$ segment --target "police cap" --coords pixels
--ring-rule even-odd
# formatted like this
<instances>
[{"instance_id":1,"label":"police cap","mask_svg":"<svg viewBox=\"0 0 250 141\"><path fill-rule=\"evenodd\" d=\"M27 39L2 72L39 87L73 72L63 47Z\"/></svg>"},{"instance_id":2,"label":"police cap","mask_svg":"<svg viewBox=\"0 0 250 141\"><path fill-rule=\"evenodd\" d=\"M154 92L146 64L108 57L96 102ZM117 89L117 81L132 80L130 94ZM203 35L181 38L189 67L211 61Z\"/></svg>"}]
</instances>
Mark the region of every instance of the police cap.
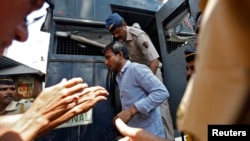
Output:
<instances>
[{"instance_id":1,"label":"police cap","mask_svg":"<svg viewBox=\"0 0 250 141\"><path fill-rule=\"evenodd\" d=\"M114 13L110 15L109 16L106 20L106 29L107 29L111 32L112 32L116 29L115 28L122 26L122 25L124 21L124 20L118 13Z\"/></svg>"},{"instance_id":2,"label":"police cap","mask_svg":"<svg viewBox=\"0 0 250 141\"><path fill-rule=\"evenodd\" d=\"M185 55L186 62L189 62L194 60L196 55L196 48L194 47L190 47L192 48L188 48L184 51Z\"/></svg>"},{"instance_id":3,"label":"police cap","mask_svg":"<svg viewBox=\"0 0 250 141\"><path fill-rule=\"evenodd\" d=\"M14 85L14 82L12 78L8 76L0 76L0 85Z\"/></svg>"}]
</instances>

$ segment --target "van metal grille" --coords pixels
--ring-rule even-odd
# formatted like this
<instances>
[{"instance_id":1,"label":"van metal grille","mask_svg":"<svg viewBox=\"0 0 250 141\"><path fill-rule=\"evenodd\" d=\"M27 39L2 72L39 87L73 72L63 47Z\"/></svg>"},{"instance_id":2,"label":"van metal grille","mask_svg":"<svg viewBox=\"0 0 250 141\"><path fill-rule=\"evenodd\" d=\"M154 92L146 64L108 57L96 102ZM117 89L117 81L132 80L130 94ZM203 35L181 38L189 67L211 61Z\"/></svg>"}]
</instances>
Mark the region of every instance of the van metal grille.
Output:
<instances>
[{"instance_id":1,"label":"van metal grille","mask_svg":"<svg viewBox=\"0 0 250 141\"><path fill-rule=\"evenodd\" d=\"M189 10L189 6L187 2L184 2L181 6L177 8L177 10L164 21L163 24L165 36L165 39L167 47L167 52L170 53L180 47L187 46L185 45L193 46L195 39L196 39L195 26L194 18L191 15Z\"/></svg>"},{"instance_id":2,"label":"van metal grille","mask_svg":"<svg viewBox=\"0 0 250 141\"><path fill-rule=\"evenodd\" d=\"M102 48L98 47L88 44L84 44L77 41L75 41L69 38L62 37L58 37L57 40L58 41L57 43L56 54L74 55L86 55L99 56L103 56Z\"/></svg>"}]
</instances>

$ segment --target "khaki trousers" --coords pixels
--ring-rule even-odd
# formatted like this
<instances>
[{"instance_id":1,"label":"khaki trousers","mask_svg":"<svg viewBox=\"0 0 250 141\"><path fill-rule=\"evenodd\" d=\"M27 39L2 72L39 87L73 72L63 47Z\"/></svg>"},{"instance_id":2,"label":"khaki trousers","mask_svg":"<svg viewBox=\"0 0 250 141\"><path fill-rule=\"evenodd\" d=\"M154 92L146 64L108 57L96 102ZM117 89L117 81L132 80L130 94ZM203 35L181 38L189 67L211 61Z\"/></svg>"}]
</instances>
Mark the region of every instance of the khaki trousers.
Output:
<instances>
[{"instance_id":1,"label":"khaki trousers","mask_svg":"<svg viewBox=\"0 0 250 141\"><path fill-rule=\"evenodd\" d=\"M169 105L168 100L165 100L160 106L160 110L162 117L163 122L165 131L168 141L174 141L175 137L174 136L174 132L172 120L171 116L170 109ZM158 71L157 69L156 76L162 81L163 81L162 76L161 69L160 71L161 66L159 66Z\"/></svg>"}]
</instances>

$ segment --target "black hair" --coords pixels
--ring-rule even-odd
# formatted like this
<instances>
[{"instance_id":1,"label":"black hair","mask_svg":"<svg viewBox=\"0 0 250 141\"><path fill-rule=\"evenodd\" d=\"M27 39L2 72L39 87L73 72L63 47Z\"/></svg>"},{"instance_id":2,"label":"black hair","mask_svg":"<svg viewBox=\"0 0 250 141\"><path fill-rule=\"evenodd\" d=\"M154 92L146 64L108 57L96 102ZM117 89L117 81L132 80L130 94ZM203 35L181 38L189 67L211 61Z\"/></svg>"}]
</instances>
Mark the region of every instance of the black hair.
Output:
<instances>
[{"instance_id":1,"label":"black hair","mask_svg":"<svg viewBox=\"0 0 250 141\"><path fill-rule=\"evenodd\" d=\"M113 41L105 47L103 52L105 53L108 49L113 50L111 51L115 54L117 54L121 52L123 53L123 57L126 59L129 59L129 53L124 43L120 41Z\"/></svg>"},{"instance_id":2,"label":"black hair","mask_svg":"<svg viewBox=\"0 0 250 141\"><path fill-rule=\"evenodd\" d=\"M191 55L187 57L185 57L186 61L186 62L190 62L195 60L196 54L192 54L194 55Z\"/></svg>"},{"instance_id":3,"label":"black hair","mask_svg":"<svg viewBox=\"0 0 250 141\"><path fill-rule=\"evenodd\" d=\"M186 48L184 51L186 62L190 62L195 60L196 52L196 48L194 47L190 47L192 48Z\"/></svg>"}]
</instances>

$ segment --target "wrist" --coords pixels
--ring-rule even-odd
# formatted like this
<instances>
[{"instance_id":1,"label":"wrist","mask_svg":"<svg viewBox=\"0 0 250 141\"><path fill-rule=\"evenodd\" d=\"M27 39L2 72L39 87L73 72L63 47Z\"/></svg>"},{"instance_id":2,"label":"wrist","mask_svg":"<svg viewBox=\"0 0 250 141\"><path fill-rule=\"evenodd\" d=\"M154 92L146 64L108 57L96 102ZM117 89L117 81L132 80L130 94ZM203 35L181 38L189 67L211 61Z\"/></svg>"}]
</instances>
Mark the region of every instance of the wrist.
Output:
<instances>
[{"instance_id":1,"label":"wrist","mask_svg":"<svg viewBox=\"0 0 250 141\"><path fill-rule=\"evenodd\" d=\"M21 134L20 134L23 140L27 140L28 141L33 139L38 135L39 131L43 129L43 127L47 127L46 126L49 122L41 116L35 113L33 114L23 114L17 122L16 122L12 125L12 129Z\"/></svg>"},{"instance_id":2,"label":"wrist","mask_svg":"<svg viewBox=\"0 0 250 141\"><path fill-rule=\"evenodd\" d=\"M130 107L129 110L129 111L132 116L134 115L139 111L137 109L134 105Z\"/></svg>"}]
</instances>

